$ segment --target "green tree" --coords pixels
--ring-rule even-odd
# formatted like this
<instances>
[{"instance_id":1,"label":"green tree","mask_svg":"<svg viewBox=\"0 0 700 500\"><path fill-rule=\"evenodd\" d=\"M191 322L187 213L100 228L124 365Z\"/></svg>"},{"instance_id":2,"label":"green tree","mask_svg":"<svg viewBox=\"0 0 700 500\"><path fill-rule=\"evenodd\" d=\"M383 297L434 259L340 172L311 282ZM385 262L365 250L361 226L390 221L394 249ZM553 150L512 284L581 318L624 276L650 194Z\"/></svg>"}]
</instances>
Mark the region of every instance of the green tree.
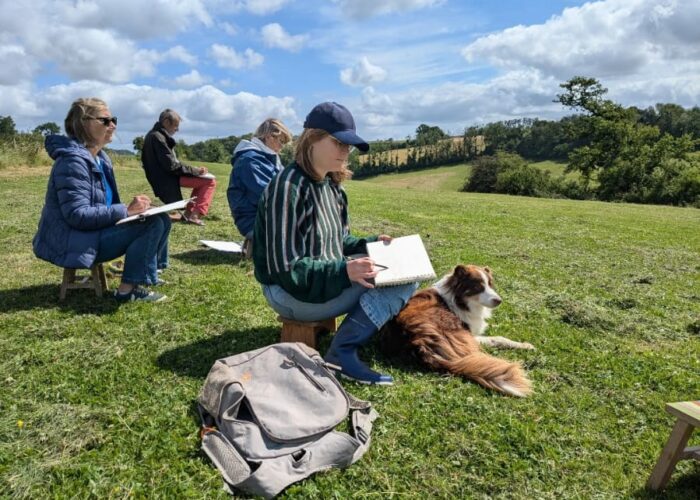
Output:
<instances>
[{"instance_id":1,"label":"green tree","mask_svg":"<svg viewBox=\"0 0 700 500\"><path fill-rule=\"evenodd\" d=\"M142 153L144 144L144 136L138 136L133 139L132 143L135 151L140 155Z\"/></svg>"},{"instance_id":2,"label":"green tree","mask_svg":"<svg viewBox=\"0 0 700 500\"><path fill-rule=\"evenodd\" d=\"M416 139L415 141L417 146L421 146L435 144L441 140L447 138L447 134L438 127L436 126L431 126L424 124L420 124L416 130Z\"/></svg>"},{"instance_id":3,"label":"green tree","mask_svg":"<svg viewBox=\"0 0 700 500\"><path fill-rule=\"evenodd\" d=\"M54 122L46 122L34 128L33 133L38 134L45 136L52 135L60 133L60 126Z\"/></svg>"},{"instance_id":4,"label":"green tree","mask_svg":"<svg viewBox=\"0 0 700 500\"><path fill-rule=\"evenodd\" d=\"M598 182L597 196L605 200L619 200L649 203L665 203L659 196L658 178L670 183L678 173L671 170L660 174L658 169L663 169L665 165L678 165L668 160L687 160L687 153L694 149L695 141L688 135L674 137L668 133L662 135L658 127L641 123L638 109L626 108L602 97L608 91L594 78L576 77L561 85L567 92L558 96L558 101L568 107L584 111L585 115L570 126L568 130L571 135L580 145L570 152L568 170L578 170L587 182L595 176Z\"/></svg>"},{"instance_id":5,"label":"green tree","mask_svg":"<svg viewBox=\"0 0 700 500\"><path fill-rule=\"evenodd\" d=\"M16 128L15 123L11 116L0 116L0 137L9 137L17 135L17 131Z\"/></svg>"}]
</instances>

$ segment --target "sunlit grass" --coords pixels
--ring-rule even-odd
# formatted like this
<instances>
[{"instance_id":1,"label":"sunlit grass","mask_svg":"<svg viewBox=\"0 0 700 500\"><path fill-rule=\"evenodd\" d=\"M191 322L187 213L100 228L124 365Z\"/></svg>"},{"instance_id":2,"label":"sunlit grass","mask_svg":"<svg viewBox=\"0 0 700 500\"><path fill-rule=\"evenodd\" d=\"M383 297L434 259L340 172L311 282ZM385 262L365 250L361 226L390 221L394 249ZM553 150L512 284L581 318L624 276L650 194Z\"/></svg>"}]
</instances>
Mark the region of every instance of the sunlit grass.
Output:
<instances>
[{"instance_id":1,"label":"sunlit grass","mask_svg":"<svg viewBox=\"0 0 700 500\"><path fill-rule=\"evenodd\" d=\"M505 301L492 318L490 333L535 344L536 352L499 352L508 359L522 360L535 385L535 395L524 400L500 396L465 381L424 370L410 360L384 357L373 344L362 355L376 368L390 372L398 383L389 389L346 384L353 394L372 401L380 414L369 454L347 470L321 473L288 489L287 498L605 498L646 497L643 486L674 422L662 409L665 402L700 398L700 211L693 209L458 193L469 167L456 166L349 182L347 188L355 233L422 234L439 275L461 262L490 265ZM36 174L2 175L0 203L6 216L0 219L0 412L0 496L24 498L227 498L217 472L199 450L198 424L193 402L214 359L276 342L280 329L251 274L251 263L197 246L198 238L241 240L231 221L225 195L230 164L207 164L220 183L206 227L175 225L171 240L171 269L166 272L166 303L117 305L109 298L98 300L87 291L72 291L64 303L57 301L61 270L32 256L31 243L43 201L47 169L39 168ZM668 498L693 498L700 487L699 465L681 462L670 485ZM122 198L150 191L139 164L131 162L116 171Z\"/></svg>"}]
</instances>

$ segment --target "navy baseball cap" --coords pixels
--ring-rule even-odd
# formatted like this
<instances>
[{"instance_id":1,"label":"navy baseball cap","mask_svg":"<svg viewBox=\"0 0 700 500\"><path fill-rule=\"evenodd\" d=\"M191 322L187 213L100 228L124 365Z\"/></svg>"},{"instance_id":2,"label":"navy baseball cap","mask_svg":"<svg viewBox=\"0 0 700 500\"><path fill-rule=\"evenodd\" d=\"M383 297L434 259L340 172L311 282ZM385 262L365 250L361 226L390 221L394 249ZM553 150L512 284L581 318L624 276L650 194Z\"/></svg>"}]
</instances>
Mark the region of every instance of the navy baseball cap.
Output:
<instances>
[{"instance_id":1,"label":"navy baseball cap","mask_svg":"<svg viewBox=\"0 0 700 500\"><path fill-rule=\"evenodd\" d=\"M341 142L356 147L363 152L369 151L369 144L356 134L356 129L354 120L349 110L342 105L334 102L326 102L316 105L307 116L304 123L304 128L311 128L324 130Z\"/></svg>"}]
</instances>

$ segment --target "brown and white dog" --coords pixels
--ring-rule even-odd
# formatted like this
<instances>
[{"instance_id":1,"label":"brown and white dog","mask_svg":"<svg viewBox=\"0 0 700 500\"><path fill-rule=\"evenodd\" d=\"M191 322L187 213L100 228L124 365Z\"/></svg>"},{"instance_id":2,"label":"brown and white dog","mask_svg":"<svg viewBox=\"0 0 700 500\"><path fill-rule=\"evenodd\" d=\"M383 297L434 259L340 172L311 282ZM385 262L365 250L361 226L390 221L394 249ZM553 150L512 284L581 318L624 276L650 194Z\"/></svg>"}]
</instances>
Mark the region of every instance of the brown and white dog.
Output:
<instances>
[{"instance_id":1,"label":"brown and white dog","mask_svg":"<svg viewBox=\"0 0 700 500\"><path fill-rule=\"evenodd\" d=\"M480 350L480 344L491 346L524 349L535 349L530 343L518 343L502 337L481 336L487 326L486 320L491 316L491 310L501 304L502 300L493 288L493 278L489 268L472 265L460 265L430 288L416 292L403 309L384 331L383 345L393 350L409 348L425 364L440 371L445 371L471 379L483 386L513 396L524 397L532 392L531 384L519 363L511 362L488 355Z\"/></svg>"}]
</instances>

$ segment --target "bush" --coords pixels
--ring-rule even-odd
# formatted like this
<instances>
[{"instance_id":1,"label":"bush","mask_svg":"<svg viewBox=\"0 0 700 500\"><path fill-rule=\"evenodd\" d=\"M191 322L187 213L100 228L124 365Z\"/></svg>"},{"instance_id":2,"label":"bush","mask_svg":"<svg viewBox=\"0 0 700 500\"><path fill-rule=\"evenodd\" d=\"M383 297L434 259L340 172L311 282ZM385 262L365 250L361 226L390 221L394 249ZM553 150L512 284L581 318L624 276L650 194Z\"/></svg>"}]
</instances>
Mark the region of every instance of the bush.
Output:
<instances>
[{"instance_id":1,"label":"bush","mask_svg":"<svg viewBox=\"0 0 700 500\"><path fill-rule=\"evenodd\" d=\"M40 134L21 133L11 136L5 136L0 139L0 168L4 168L12 166L33 166L50 164L50 160L45 152L43 144L45 138Z\"/></svg>"},{"instance_id":2,"label":"bush","mask_svg":"<svg viewBox=\"0 0 700 500\"><path fill-rule=\"evenodd\" d=\"M478 157L472 164L472 170L462 190L468 192L481 192L483 193L496 192L496 185L499 173L525 166L527 165L524 159L518 155L514 154L500 152L492 156L487 155Z\"/></svg>"},{"instance_id":3,"label":"bush","mask_svg":"<svg viewBox=\"0 0 700 500\"><path fill-rule=\"evenodd\" d=\"M566 178L565 175L551 179L551 191L564 198L581 200L594 198L594 194L590 187L581 180Z\"/></svg>"},{"instance_id":4,"label":"bush","mask_svg":"<svg viewBox=\"0 0 700 500\"><path fill-rule=\"evenodd\" d=\"M669 159L656 168L651 177L658 183L652 191L654 195L652 199L647 200L647 202L658 203L668 203L676 205L688 205L700 208L700 161L696 160L691 160Z\"/></svg>"},{"instance_id":5,"label":"bush","mask_svg":"<svg viewBox=\"0 0 700 500\"><path fill-rule=\"evenodd\" d=\"M502 171L498 173L495 186L495 192L505 194L539 197L546 197L552 195L554 186L550 178L550 173L527 165L520 165L520 166Z\"/></svg>"}]
</instances>

